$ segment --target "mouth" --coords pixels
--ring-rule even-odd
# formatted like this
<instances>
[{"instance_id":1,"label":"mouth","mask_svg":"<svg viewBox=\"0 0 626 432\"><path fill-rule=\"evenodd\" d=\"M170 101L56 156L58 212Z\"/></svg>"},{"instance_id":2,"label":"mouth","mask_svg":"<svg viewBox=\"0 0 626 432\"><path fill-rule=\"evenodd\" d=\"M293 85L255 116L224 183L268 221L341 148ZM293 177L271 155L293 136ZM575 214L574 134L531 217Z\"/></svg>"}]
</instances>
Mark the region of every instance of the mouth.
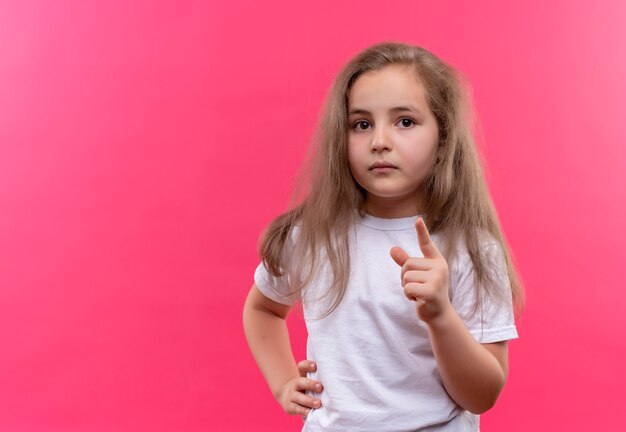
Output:
<instances>
[{"instance_id":1,"label":"mouth","mask_svg":"<svg viewBox=\"0 0 626 432\"><path fill-rule=\"evenodd\" d=\"M372 171L387 171L395 169L397 169L397 166L385 161L378 161L369 166L369 170Z\"/></svg>"}]
</instances>

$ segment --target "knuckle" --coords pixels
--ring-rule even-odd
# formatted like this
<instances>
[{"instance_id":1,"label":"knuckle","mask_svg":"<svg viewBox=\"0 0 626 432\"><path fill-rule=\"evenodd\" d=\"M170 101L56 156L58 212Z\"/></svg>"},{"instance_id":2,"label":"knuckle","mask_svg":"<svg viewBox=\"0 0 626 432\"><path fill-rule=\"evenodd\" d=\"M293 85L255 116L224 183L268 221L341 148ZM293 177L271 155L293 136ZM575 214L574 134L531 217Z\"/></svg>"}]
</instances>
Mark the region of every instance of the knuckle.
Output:
<instances>
[{"instance_id":1,"label":"knuckle","mask_svg":"<svg viewBox=\"0 0 626 432\"><path fill-rule=\"evenodd\" d=\"M303 394L299 393L295 393L291 401L295 406L301 406L304 398L303 399Z\"/></svg>"},{"instance_id":2,"label":"knuckle","mask_svg":"<svg viewBox=\"0 0 626 432\"><path fill-rule=\"evenodd\" d=\"M408 258L404 264L403 267L403 271L406 272L413 266L414 260L413 258Z\"/></svg>"}]
</instances>

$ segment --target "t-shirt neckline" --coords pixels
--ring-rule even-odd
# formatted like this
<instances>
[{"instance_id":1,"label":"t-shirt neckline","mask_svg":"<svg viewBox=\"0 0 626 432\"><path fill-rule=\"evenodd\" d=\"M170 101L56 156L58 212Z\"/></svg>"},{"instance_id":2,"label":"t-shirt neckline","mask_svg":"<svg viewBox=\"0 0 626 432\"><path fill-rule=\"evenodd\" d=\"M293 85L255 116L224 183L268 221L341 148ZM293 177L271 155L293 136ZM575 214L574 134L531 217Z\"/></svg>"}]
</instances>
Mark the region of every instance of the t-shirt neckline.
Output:
<instances>
[{"instance_id":1,"label":"t-shirt neckline","mask_svg":"<svg viewBox=\"0 0 626 432\"><path fill-rule=\"evenodd\" d=\"M366 213L364 217L360 221L361 224L370 228L387 231L408 229L415 227L415 222L420 215L418 214L413 216L398 218L381 218Z\"/></svg>"}]
</instances>

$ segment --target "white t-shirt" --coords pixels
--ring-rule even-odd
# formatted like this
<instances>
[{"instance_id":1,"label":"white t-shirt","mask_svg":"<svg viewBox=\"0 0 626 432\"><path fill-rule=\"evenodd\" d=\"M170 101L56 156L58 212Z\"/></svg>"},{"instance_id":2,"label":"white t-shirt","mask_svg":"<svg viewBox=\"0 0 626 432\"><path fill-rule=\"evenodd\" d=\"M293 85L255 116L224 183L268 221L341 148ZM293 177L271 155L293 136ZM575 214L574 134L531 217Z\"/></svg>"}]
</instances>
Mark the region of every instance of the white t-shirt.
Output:
<instances>
[{"instance_id":1,"label":"white t-shirt","mask_svg":"<svg viewBox=\"0 0 626 432\"><path fill-rule=\"evenodd\" d=\"M317 372L308 374L309 378L320 381L324 387L322 393L309 393L321 399L322 407L311 411L306 419L303 432L331 431L479 431L479 417L462 409L447 395L441 379L430 343L426 324L417 317L415 304L404 295L400 277L400 268L388 253L393 246L401 246L410 256L422 257L415 228L416 216L396 219L385 219L367 215L356 223L350 237L351 271L345 296L335 311L322 320L314 320L327 305L305 301L303 308L308 334L306 358L317 362ZM464 248L450 266L450 293L453 305L476 340L484 344L517 338L512 305L483 298L483 313L470 315L474 299L473 266ZM269 298L282 304L293 304L298 295L285 296L291 290L286 276L277 278L268 273L262 263L257 267L254 277L256 286ZM510 290L504 259L498 244L493 241L484 243L483 249L493 256L499 266L495 274L503 290ZM323 271L311 285L304 299L319 297L329 285L330 274ZM432 239L439 248L438 234L431 234Z\"/></svg>"}]
</instances>

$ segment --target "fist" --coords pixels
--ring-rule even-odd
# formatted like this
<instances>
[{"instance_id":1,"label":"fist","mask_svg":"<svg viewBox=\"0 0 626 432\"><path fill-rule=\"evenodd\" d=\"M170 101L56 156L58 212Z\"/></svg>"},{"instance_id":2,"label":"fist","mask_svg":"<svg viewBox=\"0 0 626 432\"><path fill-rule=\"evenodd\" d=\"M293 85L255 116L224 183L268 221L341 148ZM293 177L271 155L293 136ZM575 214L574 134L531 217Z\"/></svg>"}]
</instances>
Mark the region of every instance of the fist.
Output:
<instances>
[{"instance_id":1,"label":"fist","mask_svg":"<svg viewBox=\"0 0 626 432\"><path fill-rule=\"evenodd\" d=\"M401 248L395 245L390 251L391 257L400 267L400 277L405 296L410 300L416 302L416 312L418 317L426 323L430 323L438 317L443 315L451 305L448 293L449 289L449 269L445 259L431 239L427 228L422 218L418 217L416 224L417 240L424 257L411 257Z\"/></svg>"}]
</instances>

